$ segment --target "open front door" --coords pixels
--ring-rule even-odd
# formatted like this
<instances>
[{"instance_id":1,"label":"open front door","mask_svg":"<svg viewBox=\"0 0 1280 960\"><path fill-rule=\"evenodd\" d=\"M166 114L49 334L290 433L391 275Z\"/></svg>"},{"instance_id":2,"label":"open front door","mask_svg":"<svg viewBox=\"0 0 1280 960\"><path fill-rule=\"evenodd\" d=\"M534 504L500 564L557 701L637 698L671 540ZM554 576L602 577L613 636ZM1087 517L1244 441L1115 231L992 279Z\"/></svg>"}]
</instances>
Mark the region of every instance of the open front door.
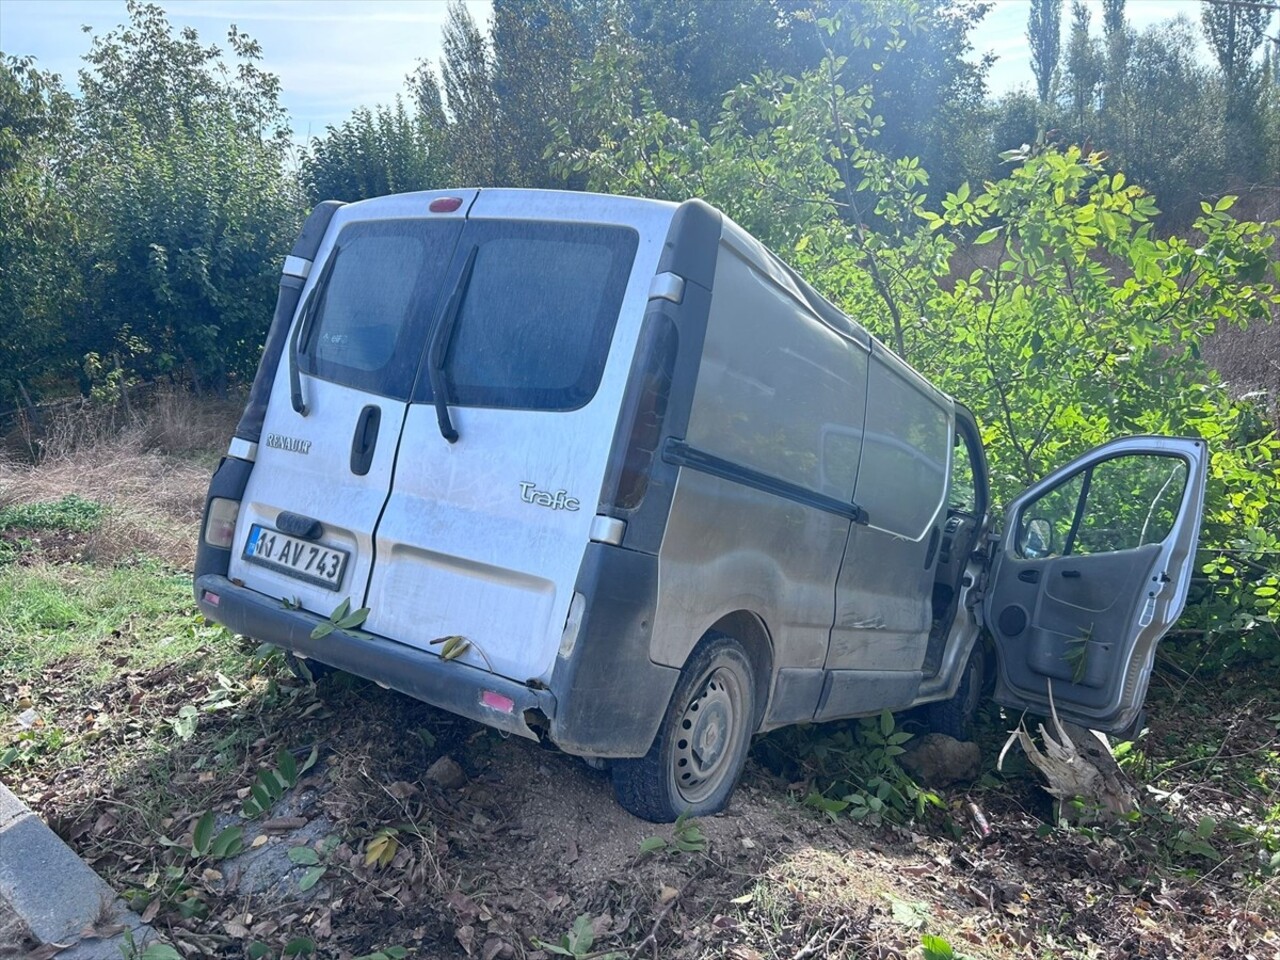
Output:
<instances>
[{"instance_id":1,"label":"open front door","mask_svg":"<svg viewBox=\"0 0 1280 960\"><path fill-rule=\"evenodd\" d=\"M1001 661L994 699L1005 705L1048 715L1050 689L1060 718L1107 733L1123 730L1136 719L1147 692L1156 646L1182 612L1192 574L1202 512L1208 453L1202 440L1160 437L1130 437L1100 446L1022 493L1008 508L1005 528L993 561L983 610Z\"/></svg>"}]
</instances>

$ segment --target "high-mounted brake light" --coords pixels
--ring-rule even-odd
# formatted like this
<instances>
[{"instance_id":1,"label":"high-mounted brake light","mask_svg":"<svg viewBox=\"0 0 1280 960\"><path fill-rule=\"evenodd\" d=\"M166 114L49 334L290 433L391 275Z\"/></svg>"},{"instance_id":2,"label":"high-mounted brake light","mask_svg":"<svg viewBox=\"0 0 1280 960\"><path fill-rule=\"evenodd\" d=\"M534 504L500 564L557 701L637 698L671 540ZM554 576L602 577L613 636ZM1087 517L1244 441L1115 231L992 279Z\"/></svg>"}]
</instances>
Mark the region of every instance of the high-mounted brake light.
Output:
<instances>
[{"instance_id":1,"label":"high-mounted brake light","mask_svg":"<svg viewBox=\"0 0 1280 960\"><path fill-rule=\"evenodd\" d=\"M463 201L461 197L444 197L433 200L429 205L429 211L435 213L446 213L453 212L459 209Z\"/></svg>"}]
</instances>

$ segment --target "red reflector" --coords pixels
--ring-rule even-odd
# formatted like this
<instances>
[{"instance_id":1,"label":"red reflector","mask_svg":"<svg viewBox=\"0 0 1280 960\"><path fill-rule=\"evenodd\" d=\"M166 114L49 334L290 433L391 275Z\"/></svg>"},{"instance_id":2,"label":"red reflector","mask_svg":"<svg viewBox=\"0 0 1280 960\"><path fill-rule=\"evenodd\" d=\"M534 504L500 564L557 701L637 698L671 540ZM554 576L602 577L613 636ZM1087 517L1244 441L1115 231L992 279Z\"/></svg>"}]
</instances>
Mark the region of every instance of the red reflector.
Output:
<instances>
[{"instance_id":1,"label":"red reflector","mask_svg":"<svg viewBox=\"0 0 1280 960\"><path fill-rule=\"evenodd\" d=\"M219 606L220 600L219 595L210 591L205 590L203 596L206 602L215 607Z\"/></svg>"},{"instance_id":2,"label":"red reflector","mask_svg":"<svg viewBox=\"0 0 1280 960\"><path fill-rule=\"evenodd\" d=\"M445 197L433 200L429 205L429 212L440 213L453 212L459 209L462 204L462 198L458 197Z\"/></svg>"},{"instance_id":3,"label":"red reflector","mask_svg":"<svg viewBox=\"0 0 1280 960\"><path fill-rule=\"evenodd\" d=\"M513 713L514 709L514 701L510 698L493 691L486 690L481 693L481 700L482 704L490 708L498 710L505 713Z\"/></svg>"}]
</instances>

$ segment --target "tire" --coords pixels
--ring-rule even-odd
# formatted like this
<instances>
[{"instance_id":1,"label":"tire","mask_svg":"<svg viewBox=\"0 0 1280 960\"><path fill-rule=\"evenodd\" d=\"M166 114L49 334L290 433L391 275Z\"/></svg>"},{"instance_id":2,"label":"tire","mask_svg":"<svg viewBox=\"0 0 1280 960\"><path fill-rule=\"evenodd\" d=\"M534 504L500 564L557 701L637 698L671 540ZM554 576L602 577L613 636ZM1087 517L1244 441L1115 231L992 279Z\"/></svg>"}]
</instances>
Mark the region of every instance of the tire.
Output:
<instances>
[{"instance_id":1,"label":"tire","mask_svg":"<svg viewBox=\"0 0 1280 960\"><path fill-rule=\"evenodd\" d=\"M955 695L950 699L929 704L925 708L925 719L931 730L963 741L972 739L975 718L982 699L985 677L985 649L980 637L974 645Z\"/></svg>"},{"instance_id":2,"label":"tire","mask_svg":"<svg viewBox=\"0 0 1280 960\"><path fill-rule=\"evenodd\" d=\"M611 768L615 795L622 808L650 822L670 822L682 815L705 816L724 810L744 767L756 716L755 678L749 659L737 640L711 633L699 643L683 669L655 740L645 757L613 761Z\"/></svg>"}]
</instances>

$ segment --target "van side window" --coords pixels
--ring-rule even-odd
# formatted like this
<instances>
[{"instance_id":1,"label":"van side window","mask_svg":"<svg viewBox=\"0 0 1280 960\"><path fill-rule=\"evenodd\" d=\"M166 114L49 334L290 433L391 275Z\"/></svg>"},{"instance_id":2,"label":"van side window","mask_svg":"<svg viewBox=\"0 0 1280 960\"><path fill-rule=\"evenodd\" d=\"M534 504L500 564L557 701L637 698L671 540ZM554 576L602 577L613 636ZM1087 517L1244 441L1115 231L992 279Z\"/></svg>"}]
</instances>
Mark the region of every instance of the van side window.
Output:
<instances>
[{"instance_id":1,"label":"van side window","mask_svg":"<svg viewBox=\"0 0 1280 960\"><path fill-rule=\"evenodd\" d=\"M867 351L835 331L744 260L731 248L722 244L716 271L714 295L686 439L690 445L729 462L843 501L850 502L862 447L862 416L866 385Z\"/></svg>"},{"instance_id":2,"label":"van side window","mask_svg":"<svg viewBox=\"0 0 1280 960\"><path fill-rule=\"evenodd\" d=\"M337 257L323 289L318 290L314 325L300 358L304 370L312 375L380 395L407 400L421 352L421 342L461 228L456 222L417 220L360 221L343 228L329 257Z\"/></svg>"},{"instance_id":3,"label":"van side window","mask_svg":"<svg viewBox=\"0 0 1280 960\"><path fill-rule=\"evenodd\" d=\"M949 415L942 406L884 363L873 359L869 383L864 447L854 500L869 513L871 526L915 541L924 536L942 504L951 454Z\"/></svg>"}]
</instances>

